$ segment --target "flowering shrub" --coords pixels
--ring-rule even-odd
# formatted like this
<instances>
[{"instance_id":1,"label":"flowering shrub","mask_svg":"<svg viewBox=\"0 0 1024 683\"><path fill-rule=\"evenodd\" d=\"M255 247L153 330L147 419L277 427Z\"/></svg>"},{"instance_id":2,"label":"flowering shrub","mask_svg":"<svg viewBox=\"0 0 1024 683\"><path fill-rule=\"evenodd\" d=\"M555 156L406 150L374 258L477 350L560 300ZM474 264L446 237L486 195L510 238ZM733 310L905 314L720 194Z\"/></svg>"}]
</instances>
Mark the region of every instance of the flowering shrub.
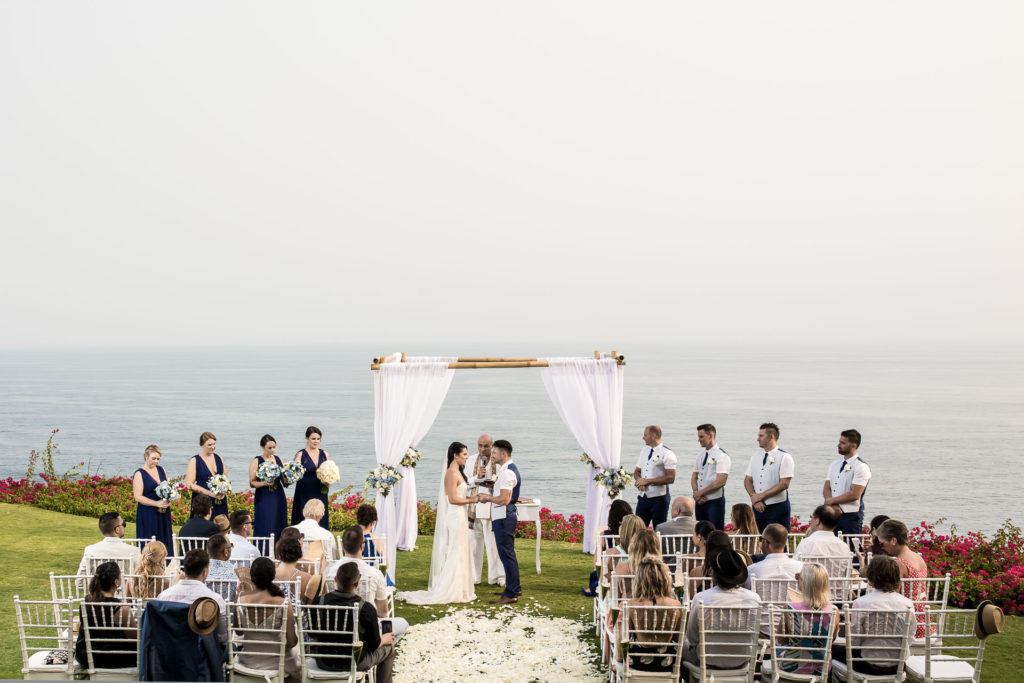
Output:
<instances>
[{"instance_id":1,"label":"flowering shrub","mask_svg":"<svg viewBox=\"0 0 1024 683\"><path fill-rule=\"evenodd\" d=\"M979 532L970 532L960 536L954 524L948 535L936 533L934 525L924 522L910 531L909 545L922 556L927 564L930 576L939 577L951 573L950 604L960 607L974 608L982 600L990 600L1001 607L1006 614L1024 615L1024 540L1021 529L1007 520L989 540Z\"/></svg>"},{"instance_id":2,"label":"flowering shrub","mask_svg":"<svg viewBox=\"0 0 1024 683\"><path fill-rule=\"evenodd\" d=\"M579 543L583 540L584 517L579 514L572 514L567 520L563 515L552 513L549 508L544 507L540 509L541 531L541 539L546 540L552 540L573 543ZM516 537L536 539L536 525L531 522L519 522L516 531Z\"/></svg>"}]
</instances>

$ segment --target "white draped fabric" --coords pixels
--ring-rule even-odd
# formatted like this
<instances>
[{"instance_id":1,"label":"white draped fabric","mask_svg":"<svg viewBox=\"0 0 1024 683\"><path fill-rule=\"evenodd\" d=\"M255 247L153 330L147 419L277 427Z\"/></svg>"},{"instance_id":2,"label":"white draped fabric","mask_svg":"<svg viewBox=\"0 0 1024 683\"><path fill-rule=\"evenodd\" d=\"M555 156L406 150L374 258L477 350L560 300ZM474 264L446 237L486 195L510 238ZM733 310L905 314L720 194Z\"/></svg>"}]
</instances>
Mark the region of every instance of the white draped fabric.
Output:
<instances>
[{"instance_id":1,"label":"white draped fabric","mask_svg":"<svg viewBox=\"0 0 1024 683\"><path fill-rule=\"evenodd\" d=\"M448 364L458 359L451 357L407 357L406 362L396 362L395 356L374 371L374 392L375 402L374 431L376 459L379 464L397 467L407 448L416 446L427 433L435 420L454 376L454 370L448 369ZM415 479L410 470L399 468L404 477L388 497L377 495L376 502L379 517L377 531L387 536L387 573L394 579L397 546L411 547L415 544L417 521Z\"/></svg>"},{"instance_id":2,"label":"white draped fabric","mask_svg":"<svg viewBox=\"0 0 1024 683\"><path fill-rule=\"evenodd\" d=\"M588 456L603 469L620 465L623 403L623 367L614 359L548 358L548 367L540 369L542 380L559 415ZM607 523L607 515L611 500L605 488L593 486L594 469L586 467L587 489L583 544L583 552L593 552L593 532Z\"/></svg>"}]
</instances>

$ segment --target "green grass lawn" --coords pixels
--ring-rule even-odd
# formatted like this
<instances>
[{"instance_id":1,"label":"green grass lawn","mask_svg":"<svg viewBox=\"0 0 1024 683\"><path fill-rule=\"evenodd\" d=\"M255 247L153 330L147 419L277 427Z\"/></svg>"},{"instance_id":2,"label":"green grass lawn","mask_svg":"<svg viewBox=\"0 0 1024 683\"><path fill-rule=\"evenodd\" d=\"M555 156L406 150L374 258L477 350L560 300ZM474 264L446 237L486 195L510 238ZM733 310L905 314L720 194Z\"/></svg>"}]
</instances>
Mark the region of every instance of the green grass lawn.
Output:
<instances>
[{"instance_id":1,"label":"green grass lawn","mask_svg":"<svg viewBox=\"0 0 1024 683\"><path fill-rule=\"evenodd\" d=\"M83 547L100 539L95 520L23 506L0 504L0 662L0 678L20 678L21 657L13 608L13 595L26 599L50 599L48 572L72 573L77 569ZM490 605L492 586L478 586L476 602L456 607L478 611L521 610L589 622L592 603L580 594L590 570L592 558L579 552L580 545L542 541L542 574L535 574L533 540L518 539L517 545L524 596L518 605L500 608ZM1022 681L1021 653L1024 649L1024 617L1009 617L1005 634L991 638L986 647L982 681ZM397 570L401 590L426 589L431 551L431 537L420 537L417 551L399 553ZM449 606L419 607L398 602L396 612L413 624L424 623L446 612ZM134 536L134 524L129 524L125 535Z\"/></svg>"}]
</instances>

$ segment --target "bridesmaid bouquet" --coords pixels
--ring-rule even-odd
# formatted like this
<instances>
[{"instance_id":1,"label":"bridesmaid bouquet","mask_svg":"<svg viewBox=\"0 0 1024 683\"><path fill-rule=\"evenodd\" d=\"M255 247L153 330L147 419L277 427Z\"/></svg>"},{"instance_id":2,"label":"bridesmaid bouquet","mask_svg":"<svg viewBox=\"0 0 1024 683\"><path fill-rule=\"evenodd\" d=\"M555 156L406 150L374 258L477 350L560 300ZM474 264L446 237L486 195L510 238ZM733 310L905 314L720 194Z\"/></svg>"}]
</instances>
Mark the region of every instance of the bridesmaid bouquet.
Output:
<instances>
[{"instance_id":1,"label":"bridesmaid bouquet","mask_svg":"<svg viewBox=\"0 0 1024 683\"><path fill-rule=\"evenodd\" d=\"M166 480L162 481L155 487L154 492L158 498L172 502L176 501L180 499L180 495L177 489ZM163 514L167 512L167 508L160 508L159 512Z\"/></svg>"},{"instance_id":2,"label":"bridesmaid bouquet","mask_svg":"<svg viewBox=\"0 0 1024 683\"><path fill-rule=\"evenodd\" d=\"M275 462L271 461L260 464L257 470L257 479L262 482L269 483L269 489L274 492L277 488L277 479L282 476L282 468Z\"/></svg>"},{"instance_id":3,"label":"bridesmaid bouquet","mask_svg":"<svg viewBox=\"0 0 1024 683\"><path fill-rule=\"evenodd\" d=\"M224 474L214 474L208 479L206 488L214 494L214 496L219 498L231 493L232 489L230 481Z\"/></svg>"},{"instance_id":4,"label":"bridesmaid bouquet","mask_svg":"<svg viewBox=\"0 0 1024 683\"><path fill-rule=\"evenodd\" d=\"M317 477L321 483L321 493L328 493L330 485L340 480L340 474L337 466L335 462L331 460L326 460L317 468Z\"/></svg>"},{"instance_id":5,"label":"bridesmaid bouquet","mask_svg":"<svg viewBox=\"0 0 1024 683\"><path fill-rule=\"evenodd\" d=\"M602 486L608 490L609 497L614 499L620 494L622 490L633 483L632 476L622 466L615 468L606 468L602 470L594 477L595 487Z\"/></svg>"},{"instance_id":6,"label":"bridesmaid bouquet","mask_svg":"<svg viewBox=\"0 0 1024 683\"><path fill-rule=\"evenodd\" d=\"M304 467L299 462L291 461L285 464L281 472L281 475L284 486L291 486L303 477L305 473Z\"/></svg>"},{"instance_id":7,"label":"bridesmaid bouquet","mask_svg":"<svg viewBox=\"0 0 1024 683\"><path fill-rule=\"evenodd\" d=\"M407 449L400 462L401 467L415 468L422 456L421 452L411 447Z\"/></svg>"},{"instance_id":8,"label":"bridesmaid bouquet","mask_svg":"<svg viewBox=\"0 0 1024 683\"><path fill-rule=\"evenodd\" d=\"M383 497L388 496L391 490L403 476L394 467L382 465L376 468L367 475L364 490L368 491L372 488L378 490Z\"/></svg>"}]
</instances>

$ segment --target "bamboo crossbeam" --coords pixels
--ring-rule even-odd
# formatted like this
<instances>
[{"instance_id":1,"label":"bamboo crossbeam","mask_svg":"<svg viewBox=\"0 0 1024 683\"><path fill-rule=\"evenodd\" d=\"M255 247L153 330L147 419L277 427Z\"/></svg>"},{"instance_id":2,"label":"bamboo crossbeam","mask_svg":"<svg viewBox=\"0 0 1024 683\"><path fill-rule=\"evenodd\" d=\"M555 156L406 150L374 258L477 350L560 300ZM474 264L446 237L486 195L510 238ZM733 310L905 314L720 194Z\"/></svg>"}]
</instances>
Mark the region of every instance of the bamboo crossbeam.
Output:
<instances>
[{"instance_id":1,"label":"bamboo crossbeam","mask_svg":"<svg viewBox=\"0 0 1024 683\"><path fill-rule=\"evenodd\" d=\"M448 364L449 369L525 368L538 367L548 367L548 362L534 358L471 357L459 357L457 361ZM619 365L625 365L625 357L614 351L610 354L601 354L596 351L594 356L598 358L602 355L616 360ZM387 359L386 355L379 358L374 358L371 364L371 370L378 370Z\"/></svg>"},{"instance_id":2,"label":"bamboo crossbeam","mask_svg":"<svg viewBox=\"0 0 1024 683\"><path fill-rule=\"evenodd\" d=\"M458 362L514 362L535 361L539 360L536 358L522 358L500 357L463 357L458 357Z\"/></svg>"}]
</instances>

